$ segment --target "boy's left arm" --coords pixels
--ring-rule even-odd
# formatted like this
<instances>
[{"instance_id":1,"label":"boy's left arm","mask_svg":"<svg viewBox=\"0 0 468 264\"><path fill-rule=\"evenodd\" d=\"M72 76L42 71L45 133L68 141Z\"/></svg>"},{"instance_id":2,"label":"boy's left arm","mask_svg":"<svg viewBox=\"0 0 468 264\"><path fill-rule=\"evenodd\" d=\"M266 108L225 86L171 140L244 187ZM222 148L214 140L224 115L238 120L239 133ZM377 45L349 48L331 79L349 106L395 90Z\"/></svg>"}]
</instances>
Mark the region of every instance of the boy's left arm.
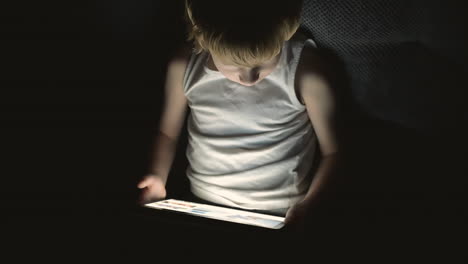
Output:
<instances>
[{"instance_id":1,"label":"boy's left arm","mask_svg":"<svg viewBox=\"0 0 468 264\"><path fill-rule=\"evenodd\" d=\"M308 191L304 199L288 210L286 217L286 224L297 222L301 222L322 196L324 190L330 186L330 182L335 176L339 161L338 142L336 134L336 107L335 98L328 81L326 80L324 76L317 71L312 67L304 67L301 75L297 82L301 96L306 107L311 122L314 128L322 155L320 164L314 176Z\"/></svg>"}]
</instances>

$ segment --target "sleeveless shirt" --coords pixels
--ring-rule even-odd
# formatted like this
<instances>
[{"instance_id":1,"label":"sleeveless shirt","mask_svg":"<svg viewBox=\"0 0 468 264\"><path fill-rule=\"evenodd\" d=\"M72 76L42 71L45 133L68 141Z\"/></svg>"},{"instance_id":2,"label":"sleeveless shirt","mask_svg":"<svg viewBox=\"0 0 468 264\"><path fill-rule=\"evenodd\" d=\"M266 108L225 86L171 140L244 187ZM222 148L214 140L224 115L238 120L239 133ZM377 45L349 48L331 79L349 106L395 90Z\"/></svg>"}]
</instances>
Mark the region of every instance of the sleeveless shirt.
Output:
<instances>
[{"instance_id":1,"label":"sleeveless shirt","mask_svg":"<svg viewBox=\"0 0 468 264\"><path fill-rule=\"evenodd\" d=\"M255 85L248 87L229 80L220 73L207 68L209 53L192 54L184 74L183 86L190 110L187 126L188 130L188 144L186 153L189 163L186 173L189 179L192 193L201 198L214 203L249 210L259 210L284 213L293 205L302 199L308 190L311 181L310 172L317 144L316 137L305 106L300 103L294 89L295 74L304 45L316 46L314 41L297 32L290 40L284 42L278 63L275 70Z\"/></svg>"}]
</instances>

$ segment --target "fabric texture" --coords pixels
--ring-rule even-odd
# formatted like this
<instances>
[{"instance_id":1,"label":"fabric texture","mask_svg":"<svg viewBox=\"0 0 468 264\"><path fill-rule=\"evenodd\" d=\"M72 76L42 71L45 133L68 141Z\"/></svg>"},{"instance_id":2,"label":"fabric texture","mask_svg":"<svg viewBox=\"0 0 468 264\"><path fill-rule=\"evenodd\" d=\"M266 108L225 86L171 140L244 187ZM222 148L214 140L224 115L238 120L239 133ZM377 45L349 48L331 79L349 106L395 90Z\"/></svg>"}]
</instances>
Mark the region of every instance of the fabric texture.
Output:
<instances>
[{"instance_id":1,"label":"fabric texture","mask_svg":"<svg viewBox=\"0 0 468 264\"><path fill-rule=\"evenodd\" d=\"M314 42L298 32L294 37L283 45L278 65L273 72L255 86L247 87L231 81L217 71L210 70L206 65L209 54L204 52L198 55L192 55L186 70L184 80L184 90L191 111L188 121L188 145L186 153L189 165L186 172L191 184L191 191L198 197L218 204L250 210L270 210L277 213L285 213L287 209L301 199L308 189L311 180L308 174L312 166L313 157L317 145L314 131L308 116L305 106L300 103L294 91L294 77L304 45L316 46Z\"/></svg>"},{"instance_id":2,"label":"fabric texture","mask_svg":"<svg viewBox=\"0 0 468 264\"><path fill-rule=\"evenodd\" d=\"M318 48L331 50L342 62L346 70L353 101L367 114L378 119L393 122L408 128L426 131L447 130L468 121L468 109L464 101L467 96L467 69L468 53L466 4L462 1L424 0L355 0L351 1L329 0L305 0L302 18L302 27L316 41Z\"/></svg>"}]
</instances>

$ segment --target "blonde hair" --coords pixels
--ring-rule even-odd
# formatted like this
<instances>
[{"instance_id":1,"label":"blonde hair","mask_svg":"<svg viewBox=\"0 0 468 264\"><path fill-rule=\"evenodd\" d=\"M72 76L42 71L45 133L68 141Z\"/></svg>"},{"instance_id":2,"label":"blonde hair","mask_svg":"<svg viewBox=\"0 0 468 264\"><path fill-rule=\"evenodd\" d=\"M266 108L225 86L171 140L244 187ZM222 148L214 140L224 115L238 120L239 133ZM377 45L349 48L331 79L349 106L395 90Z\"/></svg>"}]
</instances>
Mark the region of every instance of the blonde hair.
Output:
<instances>
[{"instance_id":1,"label":"blonde hair","mask_svg":"<svg viewBox=\"0 0 468 264\"><path fill-rule=\"evenodd\" d=\"M232 1L233 5L226 7L226 2L219 0L185 0L185 18L188 28L187 41L194 43L194 53L199 54L204 51L214 54L222 60L231 62L238 66L253 67L265 62L280 53L283 43L291 38L300 25L302 6L302 0L274 1L268 0L242 0Z\"/></svg>"}]
</instances>

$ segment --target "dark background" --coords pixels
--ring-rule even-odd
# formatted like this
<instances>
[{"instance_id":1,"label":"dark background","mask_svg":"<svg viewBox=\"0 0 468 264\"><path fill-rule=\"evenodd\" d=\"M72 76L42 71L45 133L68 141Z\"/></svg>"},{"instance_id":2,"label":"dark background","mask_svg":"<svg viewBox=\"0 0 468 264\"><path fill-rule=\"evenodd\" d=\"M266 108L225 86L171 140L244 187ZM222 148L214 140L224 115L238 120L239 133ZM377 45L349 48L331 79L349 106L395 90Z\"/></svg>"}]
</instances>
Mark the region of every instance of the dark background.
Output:
<instances>
[{"instance_id":1,"label":"dark background","mask_svg":"<svg viewBox=\"0 0 468 264\"><path fill-rule=\"evenodd\" d=\"M1 133L0 149L2 153L0 203L7 241L17 258L27 257L21 249L33 250L35 256L51 257L60 252L68 256L87 256L89 251L107 257L115 256L144 257L174 244L191 252L201 237L218 240L242 237L257 246L269 242L282 249L291 243L298 243L304 236L274 233L264 230L139 210L134 203L138 193L136 185L148 168L151 146L161 110L166 62L177 46L184 40L183 7L181 1L118 1L103 0L99 1L61 1L0 3L1 83L0 125ZM391 256L400 256L395 246L408 245L407 250L414 253L413 244L428 246L449 245L450 251L443 259L462 257L463 242L455 242L466 233L467 141L467 59L466 8L461 1L325 1L305 1L302 29L312 36L334 64L335 79L341 104L342 132L347 158L339 195L325 207L334 213L322 217L326 225L316 225L307 244L346 248L362 237L378 248L372 241L394 241ZM168 186L169 196L179 197L187 191L184 131ZM230 247L211 242L202 247L219 250ZM429 249L413 254L418 257L429 255Z\"/></svg>"}]
</instances>

